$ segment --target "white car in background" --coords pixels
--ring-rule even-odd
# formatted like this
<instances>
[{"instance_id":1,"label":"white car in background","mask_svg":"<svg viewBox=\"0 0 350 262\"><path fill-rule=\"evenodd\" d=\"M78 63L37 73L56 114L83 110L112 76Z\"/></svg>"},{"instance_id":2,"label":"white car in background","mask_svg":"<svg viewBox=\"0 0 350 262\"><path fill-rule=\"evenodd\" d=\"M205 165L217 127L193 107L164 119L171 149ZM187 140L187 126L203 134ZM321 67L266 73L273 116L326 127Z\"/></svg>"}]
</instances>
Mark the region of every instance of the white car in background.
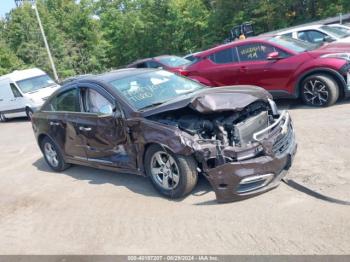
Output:
<instances>
[{"instance_id":1,"label":"white car in background","mask_svg":"<svg viewBox=\"0 0 350 262\"><path fill-rule=\"evenodd\" d=\"M285 36L305 41L318 44L325 42L332 42L334 41L342 43L350 43L350 33L347 33L333 26L325 25L311 25L309 26L299 27L279 32L275 35Z\"/></svg>"},{"instance_id":2,"label":"white car in background","mask_svg":"<svg viewBox=\"0 0 350 262\"><path fill-rule=\"evenodd\" d=\"M53 92L57 90L60 86L53 81L45 72L37 68L31 68L33 69L17 70L9 74L0 77L0 122L4 122L9 118L22 117L26 116L30 118L34 112L42 106L45 101Z\"/></svg>"}]
</instances>

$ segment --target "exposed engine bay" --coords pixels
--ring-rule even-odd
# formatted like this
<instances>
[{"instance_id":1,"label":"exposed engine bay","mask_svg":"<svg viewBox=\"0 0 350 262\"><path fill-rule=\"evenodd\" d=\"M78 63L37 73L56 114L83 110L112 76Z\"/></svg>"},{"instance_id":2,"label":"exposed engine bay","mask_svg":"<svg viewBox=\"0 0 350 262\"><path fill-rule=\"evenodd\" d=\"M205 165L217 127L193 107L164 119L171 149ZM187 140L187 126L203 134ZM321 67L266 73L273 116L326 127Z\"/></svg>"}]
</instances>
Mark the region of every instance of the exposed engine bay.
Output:
<instances>
[{"instance_id":1,"label":"exposed engine bay","mask_svg":"<svg viewBox=\"0 0 350 262\"><path fill-rule=\"evenodd\" d=\"M265 128L273 121L273 117L271 113L271 108L269 104L263 101L258 101L249 105L240 111L234 111L216 112L207 114L203 114L189 108L186 108L174 111L170 111L149 117L150 119L167 125L175 126L199 139L220 141L221 146L226 146L244 147L252 142L254 133Z\"/></svg>"}]
</instances>

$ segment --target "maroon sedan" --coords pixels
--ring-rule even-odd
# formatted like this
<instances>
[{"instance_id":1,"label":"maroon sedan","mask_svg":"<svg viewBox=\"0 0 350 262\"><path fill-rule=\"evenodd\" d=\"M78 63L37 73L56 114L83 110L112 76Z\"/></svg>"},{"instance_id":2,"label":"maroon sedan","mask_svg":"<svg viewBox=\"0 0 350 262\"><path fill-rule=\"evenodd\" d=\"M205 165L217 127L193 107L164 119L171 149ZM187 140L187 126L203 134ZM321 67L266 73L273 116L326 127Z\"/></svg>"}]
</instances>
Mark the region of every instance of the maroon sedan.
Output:
<instances>
[{"instance_id":1,"label":"maroon sedan","mask_svg":"<svg viewBox=\"0 0 350 262\"><path fill-rule=\"evenodd\" d=\"M297 147L291 119L287 111L278 111L269 93L262 88L251 86L208 88L196 82L164 70L138 69L124 69L96 76L85 76L69 82L53 94L32 118L33 129L40 148L48 165L55 171L64 171L71 163L122 172L148 176L155 188L164 195L171 198L183 197L191 192L196 185L198 173L203 174L211 184L219 201L223 202L250 197L267 191L277 186L291 165Z\"/></svg>"},{"instance_id":2,"label":"maroon sedan","mask_svg":"<svg viewBox=\"0 0 350 262\"><path fill-rule=\"evenodd\" d=\"M333 104L341 97L350 97L350 46L333 44L321 46L289 38L268 36L261 38L253 38L243 41L238 41L216 47L196 54L196 61L178 72L208 86L222 86L242 84L256 85L264 88L277 98L301 98L306 104L314 106L328 106Z\"/></svg>"}]
</instances>

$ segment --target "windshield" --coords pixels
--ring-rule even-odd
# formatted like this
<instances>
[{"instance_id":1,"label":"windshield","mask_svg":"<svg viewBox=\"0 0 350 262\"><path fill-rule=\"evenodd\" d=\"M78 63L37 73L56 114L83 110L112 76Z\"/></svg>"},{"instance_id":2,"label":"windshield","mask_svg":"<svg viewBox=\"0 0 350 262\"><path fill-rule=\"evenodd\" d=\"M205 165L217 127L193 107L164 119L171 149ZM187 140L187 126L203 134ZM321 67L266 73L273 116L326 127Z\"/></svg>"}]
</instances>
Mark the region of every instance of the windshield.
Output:
<instances>
[{"instance_id":1,"label":"windshield","mask_svg":"<svg viewBox=\"0 0 350 262\"><path fill-rule=\"evenodd\" d=\"M55 82L47 75L40 75L42 76L38 76L28 79L21 80L16 82L19 87L22 91L24 93L28 93L33 92L46 87L50 86L55 85Z\"/></svg>"},{"instance_id":2,"label":"windshield","mask_svg":"<svg viewBox=\"0 0 350 262\"><path fill-rule=\"evenodd\" d=\"M175 56L166 56L162 57L158 57L157 60L163 64L170 67L178 67L184 65L189 64L191 61L184 58L179 57Z\"/></svg>"},{"instance_id":3,"label":"windshield","mask_svg":"<svg viewBox=\"0 0 350 262\"><path fill-rule=\"evenodd\" d=\"M338 26L334 25L336 26L332 26L332 27L337 29L349 35L350 35L350 28L347 28Z\"/></svg>"},{"instance_id":4,"label":"windshield","mask_svg":"<svg viewBox=\"0 0 350 262\"><path fill-rule=\"evenodd\" d=\"M275 43L279 45L295 52L299 53L315 49L319 47L321 45L317 44L313 44L308 42L302 41L292 38L284 36L276 36L278 37L274 37L267 40L270 42Z\"/></svg>"},{"instance_id":5,"label":"windshield","mask_svg":"<svg viewBox=\"0 0 350 262\"><path fill-rule=\"evenodd\" d=\"M114 80L110 83L134 108L139 109L155 106L173 99L185 94L191 93L204 87L198 83L176 75L166 71L160 70L151 72L134 75L130 77Z\"/></svg>"},{"instance_id":6,"label":"windshield","mask_svg":"<svg viewBox=\"0 0 350 262\"><path fill-rule=\"evenodd\" d=\"M333 36L337 38L344 38L348 36L350 36L350 34L338 29L339 28L332 27L325 25L320 27L322 28L321 29L327 33L328 33Z\"/></svg>"}]
</instances>

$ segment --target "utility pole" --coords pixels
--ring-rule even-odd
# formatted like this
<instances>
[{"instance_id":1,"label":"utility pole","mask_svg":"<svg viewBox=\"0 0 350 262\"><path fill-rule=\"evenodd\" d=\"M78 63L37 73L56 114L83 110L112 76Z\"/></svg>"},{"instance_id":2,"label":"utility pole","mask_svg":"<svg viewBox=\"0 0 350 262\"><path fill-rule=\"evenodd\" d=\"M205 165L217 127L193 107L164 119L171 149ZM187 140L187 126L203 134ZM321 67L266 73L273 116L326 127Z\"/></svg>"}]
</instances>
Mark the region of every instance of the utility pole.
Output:
<instances>
[{"instance_id":1,"label":"utility pole","mask_svg":"<svg viewBox=\"0 0 350 262\"><path fill-rule=\"evenodd\" d=\"M42 35L49 59L54 76L55 80L57 81L59 80L56 69L51 53L46 37L41 21L40 17L36 4L35 0L15 0L15 3L17 7L21 6L24 2L28 2L32 4L32 9L34 9L38 22L40 29Z\"/></svg>"},{"instance_id":2,"label":"utility pole","mask_svg":"<svg viewBox=\"0 0 350 262\"><path fill-rule=\"evenodd\" d=\"M32 6L32 7L35 11L36 15L39 25L44 42L48 54L49 60L51 65L55 80L57 81L59 80L56 69L50 50L46 37L41 21L38 10L35 2Z\"/></svg>"}]
</instances>

